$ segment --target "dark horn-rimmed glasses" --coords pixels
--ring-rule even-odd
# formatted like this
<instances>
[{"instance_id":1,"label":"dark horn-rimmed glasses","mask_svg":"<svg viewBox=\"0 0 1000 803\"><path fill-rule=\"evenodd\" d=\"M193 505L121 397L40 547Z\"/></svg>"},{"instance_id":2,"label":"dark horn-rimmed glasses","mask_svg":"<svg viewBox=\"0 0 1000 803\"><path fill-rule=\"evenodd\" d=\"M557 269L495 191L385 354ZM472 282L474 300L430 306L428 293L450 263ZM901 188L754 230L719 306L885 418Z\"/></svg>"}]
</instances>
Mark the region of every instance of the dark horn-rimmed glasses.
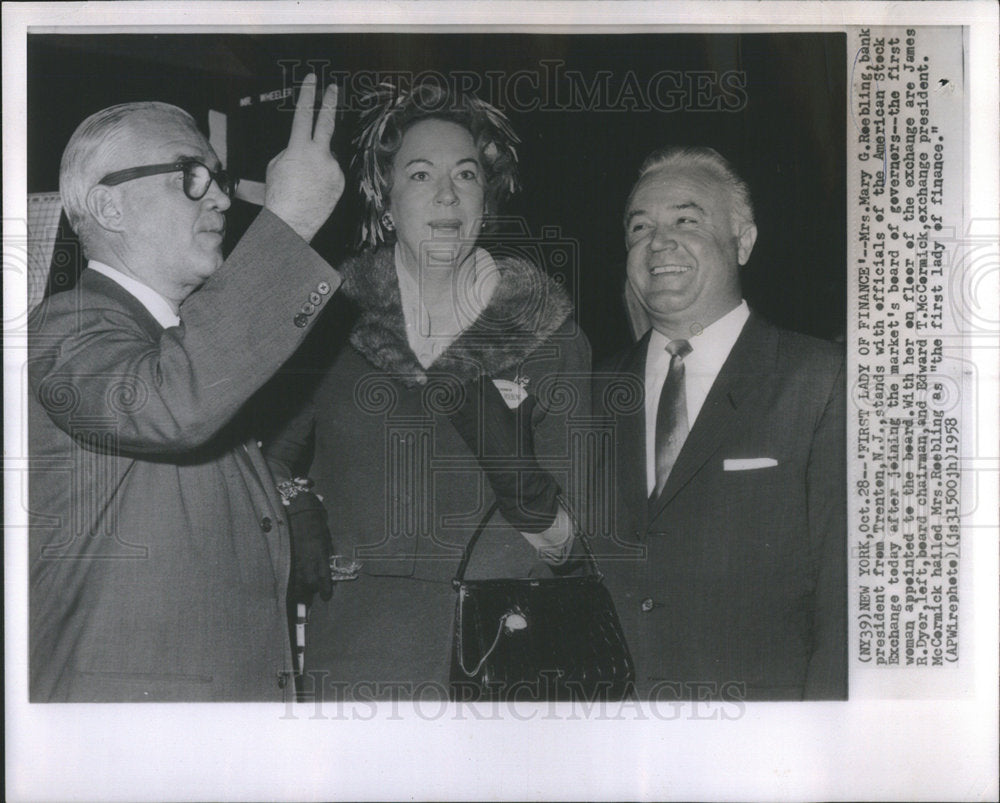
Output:
<instances>
[{"instance_id":1,"label":"dark horn-rimmed glasses","mask_svg":"<svg viewBox=\"0 0 1000 803\"><path fill-rule=\"evenodd\" d=\"M183 171L183 188L186 196L190 199L196 201L201 199L206 195L213 180L230 199L234 196L238 180L230 178L225 170L212 171L204 164L194 159L186 159L175 162L134 167L113 172L103 177L98 183L102 185L112 186L143 177L179 171Z\"/></svg>"}]
</instances>

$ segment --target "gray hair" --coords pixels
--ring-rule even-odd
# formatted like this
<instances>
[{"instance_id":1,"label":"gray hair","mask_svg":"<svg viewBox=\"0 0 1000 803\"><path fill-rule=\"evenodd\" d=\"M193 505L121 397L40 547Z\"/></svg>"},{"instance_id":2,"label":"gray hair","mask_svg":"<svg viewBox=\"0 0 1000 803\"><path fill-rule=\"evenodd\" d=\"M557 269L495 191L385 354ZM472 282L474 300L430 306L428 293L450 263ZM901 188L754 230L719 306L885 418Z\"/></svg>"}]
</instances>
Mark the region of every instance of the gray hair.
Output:
<instances>
[{"instance_id":1,"label":"gray hair","mask_svg":"<svg viewBox=\"0 0 1000 803\"><path fill-rule=\"evenodd\" d=\"M683 166L699 167L708 170L722 183L730 187L732 198L732 214L745 224L755 224L753 205L749 187L728 160L712 148L704 146L671 146L654 151L641 164L637 181L648 173L668 167Z\"/></svg>"},{"instance_id":2,"label":"gray hair","mask_svg":"<svg viewBox=\"0 0 1000 803\"><path fill-rule=\"evenodd\" d=\"M68 221L77 234L86 252L90 235L90 217L86 203L87 195L102 177L113 170L137 166L114 164L114 158L132 135L131 128L138 117L158 115L172 117L197 130L194 118L184 110L170 104L152 101L119 104L103 109L86 118L75 130L62 155L59 180L59 190Z\"/></svg>"}]
</instances>

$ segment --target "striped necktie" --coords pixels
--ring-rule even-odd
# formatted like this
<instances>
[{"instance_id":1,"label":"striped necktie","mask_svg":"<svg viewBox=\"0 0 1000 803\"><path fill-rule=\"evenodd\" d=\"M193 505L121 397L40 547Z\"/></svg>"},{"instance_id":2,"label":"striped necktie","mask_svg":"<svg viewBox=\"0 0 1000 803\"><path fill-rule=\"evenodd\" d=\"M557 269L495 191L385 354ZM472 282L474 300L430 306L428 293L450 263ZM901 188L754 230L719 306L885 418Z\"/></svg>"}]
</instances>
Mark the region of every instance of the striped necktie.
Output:
<instances>
[{"instance_id":1,"label":"striped necktie","mask_svg":"<svg viewBox=\"0 0 1000 803\"><path fill-rule=\"evenodd\" d=\"M672 468L687 436L689 429L686 404L684 358L693 350L688 340L678 339L667 343L666 350L672 355L667 375L661 392L657 410L655 440L656 461L655 466L656 485L651 499L657 498L662 492Z\"/></svg>"}]
</instances>

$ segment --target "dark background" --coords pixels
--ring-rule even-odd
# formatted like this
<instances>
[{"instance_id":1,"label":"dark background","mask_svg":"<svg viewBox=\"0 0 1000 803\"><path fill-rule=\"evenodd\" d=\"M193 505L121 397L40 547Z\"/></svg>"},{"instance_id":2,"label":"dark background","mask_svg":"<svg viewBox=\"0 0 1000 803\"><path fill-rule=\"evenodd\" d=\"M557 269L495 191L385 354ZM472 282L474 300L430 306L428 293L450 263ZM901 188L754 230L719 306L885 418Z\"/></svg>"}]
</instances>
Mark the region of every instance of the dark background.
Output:
<instances>
[{"instance_id":1,"label":"dark background","mask_svg":"<svg viewBox=\"0 0 1000 803\"><path fill-rule=\"evenodd\" d=\"M206 132L208 108L229 114L229 168L241 177L262 180L265 161L284 145L290 124L291 101L258 102L260 93L281 89L303 78L312 59L324 81L360 71L471 72L484 77L479 96L506 111L522 140L519 152L523 189L506 211L523 219L529 232L516 235L524 246L536 249L548 271L564 276L577 300L578 318L598 359L630 342L621 294L625 256L620 213L641 161L652 150L667 144L706 144L732 159L751 185L760 237L743 277L748 302L779 325L829 339L843 335L846 306L846 223L845 172L846 40L844 34L301 34L231 35L30 34L28 38L28 192L57 190L59 158L72 131L86 115L113 103L156 98L190 110ZM587 84L604 88L591 103L569 103L568 83L557 92L521 84L520 102L512 93L514 71L525 70L545 81L545 62L559 61L561 71L577 71ZM334 262L354 246L359 208L350 178L348 193L313 245ZM351 141L358 127L358 92L348 78L333 147L346 171L354 150ZM679 71L683 92L666 96L675 79L668 79L653 102L629 89L649 90L650 79L662 71ZM238 200L231 211L227 247L231 247L257 210ZM734 70L743 87L720 88L721 76Z\"/></svg>"}]
</instances>

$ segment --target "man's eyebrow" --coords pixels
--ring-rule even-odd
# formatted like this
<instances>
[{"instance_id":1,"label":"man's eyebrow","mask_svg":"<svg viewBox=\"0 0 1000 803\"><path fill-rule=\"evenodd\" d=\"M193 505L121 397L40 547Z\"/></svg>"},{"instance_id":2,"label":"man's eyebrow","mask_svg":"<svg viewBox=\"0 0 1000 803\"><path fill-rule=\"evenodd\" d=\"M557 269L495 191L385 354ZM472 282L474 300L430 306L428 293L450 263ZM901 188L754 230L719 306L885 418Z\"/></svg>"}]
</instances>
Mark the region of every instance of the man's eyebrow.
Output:
<instances>
[{"instance_id":1,"label":"man's eyebrow","mask_svg":"<svg viewBox=\"0 0 1000 803\"><path fill-rule=\"evenodd\" d=\"M706 215L705 209L697 203L693 201L686 202L674 205L673 208L679 210L689 209L693 209Z\"/></svg>"},{"instance_id":2,"label":"man's eyebrow","mask_svg":"<svg viewBox=\"0 0 1000 803\"><path fill-rule=\"evenodd\" d=\"M192 161L199 162L206 165L211 171L216 172L221 168L221 163L217 160L212 161L206 160L204 156L185 152L177 152L170 161L175 162L187 162Z\"/></svg>"},{"instance_id":3,"label":"man's eyebrow","mask_svg":"<svg viewBox=\"0 0 1000 803\"><path fill-rule=\"evenodd\" d=\"M692 201L688 201L672 205L670 208L676 210L683 210L692 209L697 211L704 215L707 214L704 208L696 202ZM633 209L628 212L625 219L626 226L634 217L647 214L646 210L642 209Z\"/></svg>"}]
</instances>

